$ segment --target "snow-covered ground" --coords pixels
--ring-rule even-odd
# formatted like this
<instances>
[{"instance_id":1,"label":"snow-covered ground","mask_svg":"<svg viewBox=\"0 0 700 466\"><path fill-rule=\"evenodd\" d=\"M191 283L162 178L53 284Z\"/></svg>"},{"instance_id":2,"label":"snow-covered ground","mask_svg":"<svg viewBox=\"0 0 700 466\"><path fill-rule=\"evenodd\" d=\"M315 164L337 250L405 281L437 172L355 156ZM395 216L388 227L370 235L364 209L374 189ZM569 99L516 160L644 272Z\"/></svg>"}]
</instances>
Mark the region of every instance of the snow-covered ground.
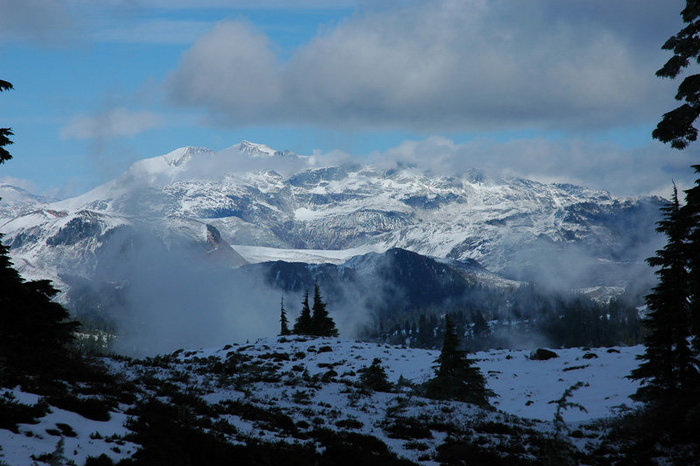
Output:
<instances>
[{"instance_id":1,"label":"snow-covered ground","mask_svg":"<svg viewBox=\"0 0 700 466\"><path fill-rule=\"evenodd\" d=\"M113 412L109 421L97 421L88 419L78 414L51 406L49 414L39 419L38 424L20 424L19 433L14 433L8 430L0 429L0 464L14 466L40 464L34 460L44 454L61 453L66 462L57 464L66 464L69 460L81 466L89 456L98 457L104 452L114 460L130 457L137 448L134 444L120 439L129 432L124 426L127 416L120 412ZM0 389L0 396L5 396L9 391L17 402L34 406L40 399L37 395L22 392L16 387L15 389ZM70 426L71 431L63 429L60 426Z\"/></svg>"},{"instance_id":2,"label":"snow-covered ground","mask_svg":"<svg viewBox=\"0 0 700 466\"><path fill-rule=\"evenodd\" d=\"M579 348L556 349L558 357L546 361L531 360L528 350L495 350L475 353L471 356L486 377L489 387L499 396L491 402L498 410L526 418L548 421L552 419L556 408L548 401L557 400L568 387L580 381L589 384L574 392L570 400L585 407L587 412L575 410L567 411L564 416L566 422L581 422L611 416L615 408L623 404L631 407L635 403L628 397L636 391L638 384L625 377L639 364L635 357L643 352L643 346L583 349ZM301 340L291 339L283 343L273 340L261 339L255 345L243 346L245 354L256 355L273 352L295 353L306 352L305 359L281 361L279 371L286 372L299 363L312 375L325 373L327 364L342 363L335 368L336 372L355 372L371 363L374 358L379 358L385 368L390 381L395 383L401 376L419 385L434 376L434 363L440 351L410 348L381 344L360 343L348 340L332 339ZM221 356L222 349L201 349L198 357ZM334 351L321 353L307 349L329 344Z\"/></svg>"},{"instance_id":3,"label":"snow-covered ground","mask_svg":"<svg viewBox=\"0 0 700 466\"><path fill-rule=\"evenodd\" d=\"M260 339L251 344L187 351L180 350L164 358L133 362L115 359L104 360L113 371L121 373L141 387L141 397L157 394L157 384L147 384L146 380L161 380L198 393L210 405L231 400L281 412L299 425L319 425L334 430L348 429L378 438L399 456L427 464L447 434L434 427L417 443L391 433L391 426L406 419L430 420L435 425L452 423L463 429L477 429L485 422L505 422L541 432L551 432L555 406L549 402L558 399L567 388L578 382L588 384L575 392L569 401L581 404L587 411L569 410L564 413L565 422L578 429L594 420L613 415L616 405L634 405L629 397L637 386L625 378L637 364L635 357L642 352L642 347L629 347L555 350L559 357L545 361L531 360L527 351L496 350L472 355L486 377L490 388L499 396L491 401L498 412L488 412L464 403L428 400L419 397L407 387L391 393L368 393L358 389L359 370L370 365L375 358L380 359L390 381L396 383L401 376L414 384L425 382L433 375L433 366L439 351L424 350L330 338L293 337ZM129 431L123 426L129 406L121 404L107 422L94 421L54 407L38 424L20 424L18 434L0 428L0 461L12 465L33 464L35 457L56 451L63 437L63 458L82 465L87 457L104 453L116 460L130 456L138 447L122 438ZM230 440L238 443L242 437L271 441L299 442L286 432L242 415L226 413L219 417L235 427L238 435ZM39 397L14 389L10 390L19 402L35 404ZM234 369L226 375L212 370L217 365L233 364ZM73 432L67 435L56 424L68 424Z\"/></svg>"}]
</instances>

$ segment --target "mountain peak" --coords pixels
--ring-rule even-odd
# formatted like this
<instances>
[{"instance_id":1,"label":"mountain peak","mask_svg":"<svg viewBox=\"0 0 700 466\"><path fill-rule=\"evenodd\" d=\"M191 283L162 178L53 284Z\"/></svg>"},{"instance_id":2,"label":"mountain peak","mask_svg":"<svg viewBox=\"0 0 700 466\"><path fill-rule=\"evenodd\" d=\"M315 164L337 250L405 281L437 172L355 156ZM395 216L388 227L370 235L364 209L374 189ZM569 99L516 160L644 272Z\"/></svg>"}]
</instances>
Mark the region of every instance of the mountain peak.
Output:
<instances>
[{"instance_id":1,"label":"mountain peak","mask_svg":"<svg viewBox=\"0 0 700 466\"><path fill-rule=\"evenodd\" d=\"M176 149L166 154L154 157L144 159L134 162L126 173L133 175L154 177L152 176L171 175L179 171L192 159L204 155L212 155L213 151L207 148L191 146L184 146Z\"/></svg>"},{"instance_id":2,"label":"mountain peak","mask_svg":"<svg viewBox=\"0 0 700 466\"><path fill-rule=\"evenodd\" d=\"M26 204L46 203L54 201L56 200L35 194L23 188L9 184L0 183L0 205L5 206L10 206Z\"/></svg>"},{"instance_id":3,"label":"mountain peak","mask_svg":"<svg viewBox=\"0 0 700 466\"><path fill-rule=\"evenodd\" d=\"M193 146L186 146L174 150L169 153L162 156L163 160L170 166L175 167L180 166L190 160L194 156L201 153L211 153L212 151L206 148Z\"/></svg>"},{"instance_id":4,"label":"mountain peak","mask_svg":"<svg viewBox=\"0 0 700 466\"><path fill-rule=\"evenodd\" d=\"M284 157L294 155L292 152L286 150L282 151L276 150L264 144L256 143L246 140L242 140L239 144L233 145L228 149L237 150L254 158L269 157Z\"/></svg>"},{"instance_id":5,"label":"mountain peak","mask_svg":"<svg viewBox=\"0 0 700 466\"><path fill-rule=\"evenodd\" d=\"M255 157L268 156L274 156L278 151L275 150L264 144L254 143L243 139L240 143L231 147L232 148L248 154Z\"/></svg>"}]
</instances>

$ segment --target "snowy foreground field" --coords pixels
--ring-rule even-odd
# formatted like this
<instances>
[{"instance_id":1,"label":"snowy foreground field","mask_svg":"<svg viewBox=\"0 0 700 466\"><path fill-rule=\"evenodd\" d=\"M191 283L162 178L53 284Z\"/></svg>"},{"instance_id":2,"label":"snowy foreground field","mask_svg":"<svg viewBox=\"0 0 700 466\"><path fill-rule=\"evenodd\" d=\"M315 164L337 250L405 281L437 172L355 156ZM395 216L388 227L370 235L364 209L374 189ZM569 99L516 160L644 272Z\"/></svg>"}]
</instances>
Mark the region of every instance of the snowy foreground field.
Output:
<instances>
[{"instance_id":1,"label":"snowy foreground field","mask_svg":"<svg viewBox=\"0 0 700 466\"><path fill-rule=\"evenodd\" d=\"M290 337L260 340L250 345L229 345L223 348L186 351L144 360L104 359L112 372L123 374L134 390L134 402L151 397L191 409L193 422L205 415L210 421L200 423L205 430L217 429L232 444L243 444L252 439L263 442L314 443L313 429L349 431L378 438L400 458L423 464L434 464L437 449L449 435L467 434L485 444L514 445L528 432L551 436L556 401L567 388L580 381L587 384L573 393L571 400L586 408L586 412L573 408L564 412L571 442L579 448L590 448L599 437L605 423L595 422L614 415L620 405L634 406L629 398L637 386L625 378L637 364L635 358L643 347L631 347L555 350L559 357L543 361L529 359L530 351L495 350L474 355L492 390L499 396L491 401L497 411L485 411L463 403L428 400L414 395L411 384L421 384L433 375L433 363L439 352L326 338ZM104 453L115 461L129 457L140 447L129 440L126 424L132 404L121 402L111 407L109 421L92 420L55 407L36 424L20 424L16 433L0 428L0 464L16 465L41 464L52 454L70 464L83 465L88 457ZM373 392L359 388L359 370L370 365L378 357L392 382L405 381L391 393ZM37 403L38 396L16 390L0 390L0 394L12 393L17 401L27 404Z\"/></svg>"}]
</instances>

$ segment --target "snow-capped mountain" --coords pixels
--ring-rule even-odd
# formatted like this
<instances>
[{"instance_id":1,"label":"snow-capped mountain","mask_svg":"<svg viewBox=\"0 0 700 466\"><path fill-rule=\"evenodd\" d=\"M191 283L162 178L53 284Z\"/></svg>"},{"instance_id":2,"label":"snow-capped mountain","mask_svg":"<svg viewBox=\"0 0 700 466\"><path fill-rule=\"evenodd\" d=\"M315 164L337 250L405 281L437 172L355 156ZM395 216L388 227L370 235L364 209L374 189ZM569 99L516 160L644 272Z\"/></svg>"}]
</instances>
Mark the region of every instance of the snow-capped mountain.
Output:
<instances>
[{"instance_id":1,"label":"snow-capped mountain","mask_svg":"<svg viewBox=\"0 0 700 466\"><path fill-rule=\"evenodd\" d=\"M31 193L25 189L8 184L0 184L0 218L11 218L20 215L26 214L34 210L39 206L47 204L56 200L36 195Z\"/></svg>"},{"instance_id":2,"label":"snow-capped mountain","mask_svg":"<svg viewBox=\"0 0 700 466\"><path fill-rule=\"evenodd\" d=\"M654 230L660 198L620 199L605 192L564 184L547 184L525 179L489 178L475 171L449 177L432 175L413 168L379 169L369 165L351 164L323 165L318 157L299 155L244 141L220 152L187 146L166 154L134 163L123 175L82 195L57 202L19 203L0 201L0 230L18 268L27 276L58 279L63 272L89 277L95 266L95 253L118 228L147 229L171 245L183 239L205 245L213 230L251 263L259 260L261 250L267 259L284 258L292 251L316 250L316 262L335 262L363 252L379 252L397 247L440 258L477 260L490 270L521 279L546 278L587 279L579 286L620 285L628 278L618 265L638 264L659 245ZM340 253L350 248L352 255Z\"/></svg>"}]
</instances>

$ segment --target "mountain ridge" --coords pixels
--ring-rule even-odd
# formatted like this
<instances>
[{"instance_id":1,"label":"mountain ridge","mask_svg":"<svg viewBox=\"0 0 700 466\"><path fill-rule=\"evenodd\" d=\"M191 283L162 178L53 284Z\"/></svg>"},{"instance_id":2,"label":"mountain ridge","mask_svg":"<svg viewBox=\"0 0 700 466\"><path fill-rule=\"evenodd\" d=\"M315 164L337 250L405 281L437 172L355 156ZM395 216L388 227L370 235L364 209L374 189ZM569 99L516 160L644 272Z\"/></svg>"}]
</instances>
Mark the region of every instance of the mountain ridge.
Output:
<instances>
[{"instance_id":1,"label":"mountain ridge","mask_svg":"<svg viewBox=\"0 0 700 466\"><path fill-rule=\"evenodd\" d=\"M124 225L147 229L166 240L181 237L197 243L206 243L206 225L214 226L225 242L233 246L242 245L287 249L338 250L357 248L384 251L397 247L430 256L458 260L474 259L493 271L522 280L543 256L571 255L591 270L603 262L640 264L656 247L653 228L662 199L651 197L620 199L605 192L567 184L547 184L521 178L490 178L474 171L454 176L438 176L409 167L386 169L355 163L318 166L318 159L245 141L219 152L189 146L136 162L118 177L82 195L53 203L28 203L19 211L3 205L0 231L11 245L12 256L28 276L37 277L49 270L76 269L70 247L83 249L86 262L76 271L87 278L94 266L89 259L111 229ZM620 284L616 283L586 282L586 286Z\"/></svg>"}]
</instances>

